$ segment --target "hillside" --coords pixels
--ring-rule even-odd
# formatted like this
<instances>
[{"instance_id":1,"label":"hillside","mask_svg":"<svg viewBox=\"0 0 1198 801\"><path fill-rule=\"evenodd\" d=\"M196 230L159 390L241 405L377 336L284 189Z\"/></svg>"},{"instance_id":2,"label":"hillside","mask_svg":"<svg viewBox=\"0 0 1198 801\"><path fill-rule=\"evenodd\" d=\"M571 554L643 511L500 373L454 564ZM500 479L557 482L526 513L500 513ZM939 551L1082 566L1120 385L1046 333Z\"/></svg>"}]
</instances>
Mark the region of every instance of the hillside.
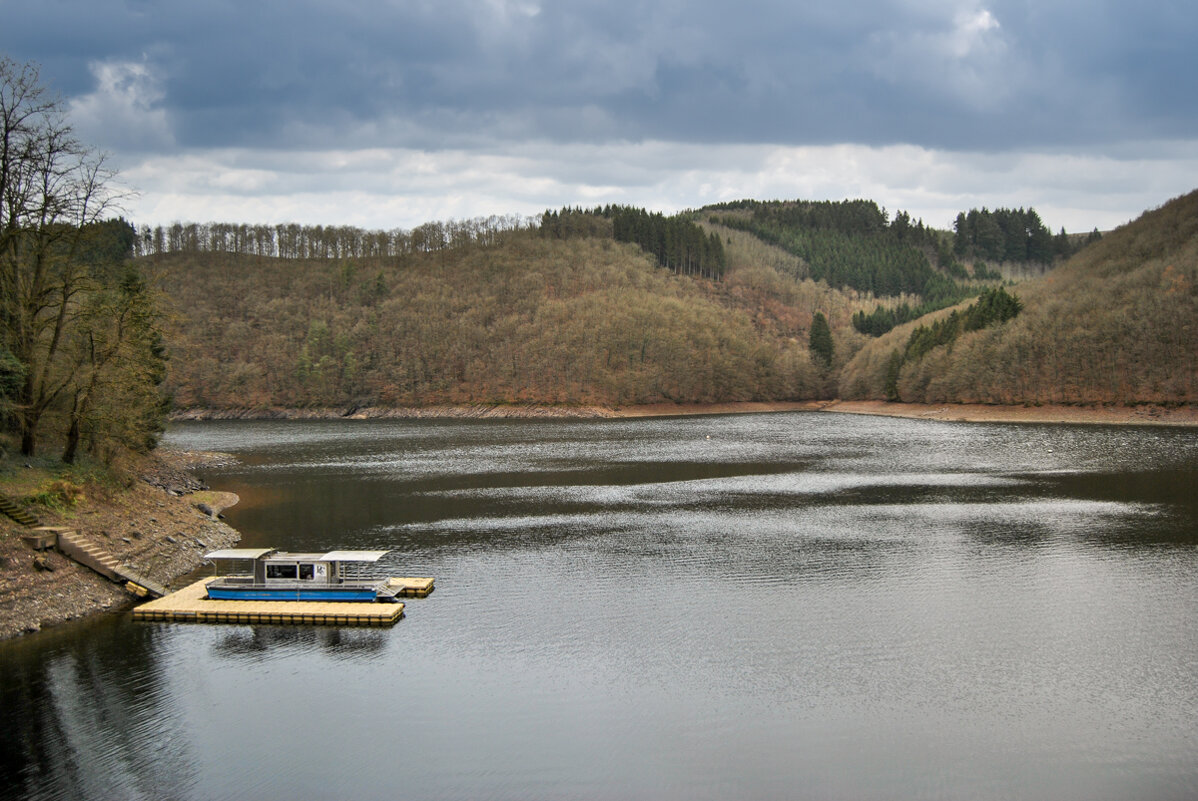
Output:
<instances>
[{"instance_id":1,"label":"hillside","mask_svg":"<svg viewBox=\"0 0 1198 801\"><path fill-rule=\"evenodd\" d=\"M835 384L829 371L812 363L807 346L808 331L817 310L832 321L842 363L865 339L850 328L852 314L872 302L782 275L771 265L746 254L729 231L729 274L722 282L676 275L659 267L636 246L593 237L555 239L516 230L499 242L375 259L286 259L208 252L173 253L142 258L159 275L176 311L168 338L171 355L168 384L178 408L336 407L530 403L623 405L632 403L794 400L828 396Z\"/></svg>"},{"instance_id":2,"label":"hillside","mask_svg":"<svg viewBox=\"0 0 1198 801\"><path fill-rule=\"evenodd\" d=\"M873 203L739 203L670 218L619 207L547 212L541 226L492 227L483 236L421 237L393 234L384 255L290 256L190 248L140 257L142 268L158 275L175 311L166 339L171 355L167 385L180 411L537 404L616 407L637 404L828 399L900 399L912 402L1050 403L1188 403L1196 400L1195 198L1181 198L1104 238L1095 237L1064 264L1026 283L1000 285L995 269L975 261L967 272L951 253L962 249L951 233L928 229L901 214L892 221ZM1017 220L1031 212L982 212L977 219ZM900 294L875 296L880 285ZM902 321L957 300L911 322Z\"/></svg>"},{"instance_id":3,"label":"hillside","mask_svg":"<svg viewBox=\"0 0 1198 801\"><path fill-rule=\"evenodd\" d=\"M1012 290L1024 308L1014 319L963 334L949 345L933 348L919 359L906 359L895 376L896 354L905 352L914 331L952 314L948 309L899 327L862 348L840 374L840 396L851 399L887 399L887 371L900 399L907 402L1058 403L1073 404L1198 403L1198 191L1176 199L1105 236L1044 277L1021 284Z\"/></svg>"}]
</instances>

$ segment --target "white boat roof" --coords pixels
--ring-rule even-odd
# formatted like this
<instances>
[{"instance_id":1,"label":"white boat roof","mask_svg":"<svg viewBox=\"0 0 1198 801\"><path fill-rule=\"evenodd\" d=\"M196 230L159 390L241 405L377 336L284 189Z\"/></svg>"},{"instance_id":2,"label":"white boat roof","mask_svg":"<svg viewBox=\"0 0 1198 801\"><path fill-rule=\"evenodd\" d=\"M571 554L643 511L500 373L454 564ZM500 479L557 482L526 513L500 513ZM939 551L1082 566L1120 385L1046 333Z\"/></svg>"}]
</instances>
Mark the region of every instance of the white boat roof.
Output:
<instances>
[{"instance_id":1,"label":"white boat roof","mask_svg":"<svg viewBox=\"0 0 1198 801\"><path fill-rule=\"evenodd\" d=\"M327 562L376 562L383 556L389 552L389 550L339 550L326 553L320 557L318 561Z\"/></svg>"},{"instance_id":2,"label":"white boat roof","mask_svg":"<svg viewBox=\"0 0 1198 801\"><path fill-rule=\"evenodd\" d=\"M204 559L257 559L276 550L273 548L231 548L213 551L204 555Z\"/></svg>"},{"instance_id":3,"label":"white boat roof","mask_svg":"<svg viewBox=\"0 0 1198 801\"><path fill-rule=\"evenodd\" d=\"M288 553L278 552L273 548L229 548L210 552L204 555L204 559L246 559L255 560L274 553L282 560L324 562L376 562L390 550L338 550L325 553Z\"/></svg>"}]
</instances>

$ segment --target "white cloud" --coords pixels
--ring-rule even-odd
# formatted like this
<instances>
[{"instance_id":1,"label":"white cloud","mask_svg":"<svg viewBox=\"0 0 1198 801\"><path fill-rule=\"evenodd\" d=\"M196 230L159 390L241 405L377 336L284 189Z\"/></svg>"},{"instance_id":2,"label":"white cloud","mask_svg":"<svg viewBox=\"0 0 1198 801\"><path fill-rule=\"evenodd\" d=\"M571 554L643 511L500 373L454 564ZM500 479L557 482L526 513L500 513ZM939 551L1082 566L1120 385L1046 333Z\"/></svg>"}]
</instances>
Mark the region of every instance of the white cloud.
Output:
<instances>
[{"instance_id":1,"label":"white cloud","mask_svg":"<svg viewBox=\"0 0 1198 801\"><path fill-rule=\"evenodd\" d=\"M174 147L174 141L165 109L158 104L165 98L161 82L146 60L138 62L94 62L88 65L96 84L95 89L90 93L73 98L70 103L70 113L76 129L86 140L104 149L118 146L123 149L159 150Z\"/></svg>"},{"instance_id":2,"label":"white cloud","mask_svg":"<svg viewBox=\"0 0 1198 801\"><path fill-rule=\"evenodd\" d=\"M1111 228L1193 187L1189 176L1198 174L1198 142L1159 143L1151 150L1121 154L1041 152L994 154L943 151L908 145L877 147L850 145L790 147L759 145L693 145L656 141L597 145L523 144L484 152L457 150L368 149L321 152L261 152L238 149L205 151L177 157L157 156L123 166L122 179L142 192L129 206L129 216L138 223L165 224L178 220L265 223L348 224L370 229L410 228L428 220L508 214L538 215L544 209L568 205L629 204L669 212L735 199L872 199L893 212L904 209L934 227L949 228L957 212L975 207L1036 207L1048 226L1076 231Z\"/></svg>"},{"instance_id":3,"label":"white cloud","mask_svg":"<svg viewBox=\"0 0 1198 801\"><path fill-rule=\"evenodd\" d=\"M523 2L519 0L484 0L484 4L490 7L493 12L503 18L537 17L541 12L540 4L532 2Z\"/></svg>"},{"instance_id":4,"label":"white cloud","mask_svg":"<svg viewBox=\"0 0 1198 801\"><path fill-rule=\"evenodd\" d=\"M875 33L869 40L869 51L862 55L872 66L876 75L904 91L918 88L951 100L958 111L966 109L983 110L996 108L1027 88L1021 67L1011 59L1001 24L990 10L971 2L954 8L933 7L920 16L913 16L907 25Z\"/></svg>"},{"instance_id":5,"label":"white cloud","mask_svg":"<svg viewBox=\"0 0 1198 801\"><path fill-rule=\"evenodd\" d=\"M958 12L954 20L954 27L948 38L949 49L953 56L959 59L964 59L977 50L987 46L987 34L1001 27L989 10L983 8L963 10Z\"/></svg>"}]
</instances>

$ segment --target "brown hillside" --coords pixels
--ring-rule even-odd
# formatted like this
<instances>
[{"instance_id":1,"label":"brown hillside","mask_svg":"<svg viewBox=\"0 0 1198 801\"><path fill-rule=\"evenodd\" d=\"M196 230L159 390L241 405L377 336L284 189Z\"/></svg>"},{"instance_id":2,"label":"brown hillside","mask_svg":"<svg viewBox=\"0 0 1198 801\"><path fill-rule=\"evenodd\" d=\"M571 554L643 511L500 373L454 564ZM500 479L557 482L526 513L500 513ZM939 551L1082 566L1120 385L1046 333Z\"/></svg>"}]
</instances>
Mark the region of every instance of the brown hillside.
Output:
<instances>
[{"instance_id":1,"label":"brown hillside","mask_svg":"<svg viewBox=\"0 0 1198 801\"><path fill-rule=\"evenodd\" d=\"M717 283L676 276L653 265L637 248L599 239L550 240L522 232L490 247L474 246L384 260L286 260L212 253L183 253L152 257L177 310L169 344L172 356L169 386L181 408L327 407L529 403L608 404L806 399L825 394L827 377L812 364L806 345L807 330L818 307L845 326L856 307L844 297L829 307L826 289L780 277L771 267L731 270L728 280ZM847 354L854 336L845 334Z\"/></svg>"},{"instance_id":2,"label":"brown hillside","mask_svg":"<svg viewBox=\"0 0 1198 801\"><path fill-rule=\"evenodd\" d=\"M937 348L920 361L903 366L897 386L903 400L914 402L1050 403L1198 403L1198 192L1192 192L1148 213L1111 233L1046 276L1018 286L1013 291L1025 305L1022 313L1008 323L963 335L953 346ZM864 347L841 374L841 393L846 398L883 399L886 368L891 353L904 346L914 326L927 323L931 316L895 330Z\"/></svg>"}]
</instances>

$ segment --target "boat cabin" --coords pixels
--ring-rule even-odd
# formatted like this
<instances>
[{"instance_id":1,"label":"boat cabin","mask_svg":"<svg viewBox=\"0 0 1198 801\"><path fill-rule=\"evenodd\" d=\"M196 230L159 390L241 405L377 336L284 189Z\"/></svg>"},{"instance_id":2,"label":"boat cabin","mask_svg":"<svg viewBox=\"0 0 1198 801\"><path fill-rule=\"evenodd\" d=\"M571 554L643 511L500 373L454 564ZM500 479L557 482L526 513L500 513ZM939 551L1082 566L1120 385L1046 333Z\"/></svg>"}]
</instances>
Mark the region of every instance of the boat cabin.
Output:
<instances>
[{"instance_id":1,"label":"boat cabin","mask_svg":"<svg viewBox=\"0 0 1198 801\"><path fill-rule=\"evenodd\" d=\"M210 552L204 556L215 563L230 562L235 566L224 574L225 578L260 586L292 586L297 583L329 586L369 580L367 573L370 566L390 551L382 550L342 550L323 553L298 553L282 552L272 548L233 548Z\"/></svg>"}]
</instances>

